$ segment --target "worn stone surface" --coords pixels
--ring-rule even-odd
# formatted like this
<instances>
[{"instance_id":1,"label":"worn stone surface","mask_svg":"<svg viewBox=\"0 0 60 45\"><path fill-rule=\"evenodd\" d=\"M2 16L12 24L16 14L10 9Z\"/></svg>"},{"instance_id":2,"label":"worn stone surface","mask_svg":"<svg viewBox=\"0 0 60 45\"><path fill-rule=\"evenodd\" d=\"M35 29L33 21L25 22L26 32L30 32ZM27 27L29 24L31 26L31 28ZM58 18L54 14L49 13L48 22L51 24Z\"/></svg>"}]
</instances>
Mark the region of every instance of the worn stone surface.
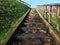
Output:
<instances>
[{"instance_id":1,"label":"worn stone surface","mask_svg":"<svg viewBox=\"0 0 60 45\"><path fill-rule=\"evenodd\" d=\"M44 44L48 43L52 45L56 44L55 43L54 40L52 41L53 38L51 37L49 33L49 29L43 21L39 16L39 15L35 9L31 9L30 13L28 15L27 19L24 21L27 21L22 24L26 25L22 27L18 27L21 29L17 32L19 33L17 33L13 36L15 40L14 42L13 40L13 44L18 45L46 45ZM23 30L23 33L20 34L20 32L19 34L20 30Z\"/></svg>"}]
</instances>

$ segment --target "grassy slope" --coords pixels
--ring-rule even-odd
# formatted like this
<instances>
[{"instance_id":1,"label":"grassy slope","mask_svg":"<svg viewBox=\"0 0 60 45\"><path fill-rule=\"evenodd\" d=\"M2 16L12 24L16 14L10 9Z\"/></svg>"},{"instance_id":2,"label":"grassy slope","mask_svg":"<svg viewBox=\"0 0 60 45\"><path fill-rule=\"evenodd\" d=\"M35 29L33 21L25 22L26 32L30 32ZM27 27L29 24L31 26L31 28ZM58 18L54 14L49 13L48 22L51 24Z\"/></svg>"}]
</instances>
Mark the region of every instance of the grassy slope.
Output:
<instances>
[{"instance_id":1,"label":"grassy slope","mask_svg":"<svg viewBox=\"0 0 60 45\"><path fill-rule=\"evenodd\" d=\"M19 23L19 20L21 20L21 18L26 12L30 8L27 6L17 1L15 1L14 0L12 2L10 2L11 5L12 3L17 3L15 4L15 7L13 7L14 5L10 6L14 8L12 10L14 9L14 10L16 9L16 12L13 11L11 11L11 15L13 15L13 13L16 13L16 14L14 14L16 16L16 19L14 19L14 16L12 20L14 21L10 25L9 29L8 26L5 25L4 26L6 26L8 29L4 29L1 31L1 33L0 33L0 43L2 43L4 39L8 36L8 34L12 31L12 28L14 28ZM5 8L4 6L6 6L8 8L5 4L4 6L1 6ZM11 20L8 20L11 21ZM18 6L16 7L16 6ZM4 12L4 10L3 11ZM2 0L1 0L2 1ZM0 3L1 3L1 2ZM7 2L6 2L7 3ZM15 8L15 9L14 9ZM9 10L8 10L9 11ZM9 12L10 13L10 12ZM10 18L11 18L11 17ZM14 20L13 19L14 19ZM8 23L9 24L9 23ZM2 27L2 26L1 27Z\"/></svg>"}]
</instances>

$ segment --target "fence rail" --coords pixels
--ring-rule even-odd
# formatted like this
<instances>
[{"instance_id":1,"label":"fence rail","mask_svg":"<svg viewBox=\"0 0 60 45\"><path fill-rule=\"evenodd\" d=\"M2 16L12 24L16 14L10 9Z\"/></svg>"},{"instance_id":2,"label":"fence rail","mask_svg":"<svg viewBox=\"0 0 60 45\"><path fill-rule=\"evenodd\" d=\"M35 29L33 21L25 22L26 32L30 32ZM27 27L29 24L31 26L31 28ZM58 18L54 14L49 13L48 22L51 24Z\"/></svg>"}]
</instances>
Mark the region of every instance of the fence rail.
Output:
<instances>
[{"instance_id":1,"label":"fence rail","mask_svg":"<svg viewBox=\"0 0 60 45\"><path fill-rule=\"evenodd\" d=\"M56 31L60 34L60 20L59 22L60 18L60 5L59 4L55 5L57 4L53 5L52 3L51 5L49 4L47 5L40 5L36 6L38 7L40 12L45 19L53 26Z\"/></svg>"}]
</instances>

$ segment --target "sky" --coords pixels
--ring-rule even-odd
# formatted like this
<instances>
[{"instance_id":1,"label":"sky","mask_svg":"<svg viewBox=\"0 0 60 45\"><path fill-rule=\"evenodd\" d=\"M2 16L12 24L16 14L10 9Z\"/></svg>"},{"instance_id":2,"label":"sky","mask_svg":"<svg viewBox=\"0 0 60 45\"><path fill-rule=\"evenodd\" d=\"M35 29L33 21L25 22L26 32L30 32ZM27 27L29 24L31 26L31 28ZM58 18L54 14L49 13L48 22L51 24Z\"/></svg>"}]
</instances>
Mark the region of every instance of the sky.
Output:
<instances>
[{"instance_id":1,"label":"sky","mask_svg":"<svg viewBox=\"0 0 60 45\"><path fill-rule=\"evenodd\" d=\"M32 9L33 8L37 5L40 5L53 3L60 3L60 0L21 0L31 5Z\"/></svg>"}]
</instances>

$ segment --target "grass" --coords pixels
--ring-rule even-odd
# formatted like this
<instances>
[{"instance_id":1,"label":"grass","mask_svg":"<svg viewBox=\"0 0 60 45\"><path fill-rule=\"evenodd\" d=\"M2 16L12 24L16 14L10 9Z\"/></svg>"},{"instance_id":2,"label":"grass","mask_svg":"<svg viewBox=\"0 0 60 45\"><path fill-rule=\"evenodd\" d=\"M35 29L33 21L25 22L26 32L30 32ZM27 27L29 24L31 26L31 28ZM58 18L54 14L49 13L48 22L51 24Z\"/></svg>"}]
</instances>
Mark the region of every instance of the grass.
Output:
<instances>
[{"instance_id":1,"label":"grass","mask_svg":"<svg viewBox=\"0 0 60 45\"><path fill-rule=\"evenodd\" d=\"M51 18L51 24L54 24L52 25L57 26L58 22L56 18Z\"/></svg>"},{"instance_id":2,"label":"grass","mask_svg":"<svg viewBox=\"0 0 60 45\"><path fill-rule=\"evenodd\" d=\"M12 31L14 27L15 28L16 28L18 23L19 23L23 20L24 16L23 14L23 16L19 18L15 23L14 21L11 25L11 28L7 29L9 30L4 30L0 35L0 43L4 43L3 42L8 36Z\"/></svg>"},{"instance_id":3,"label":"grass","mask_svg":"<svg viewBox=\"0 0 60 45\"><path fill-rule=\"evenodd\" d=\"M55 18L51 18L51 23L53 26L55 30L59 35L60 33L60 32L58 32L56 28L58 23L58 20Z\"/></svg>"},{"instance_id":4,"label":"grass","mask_svg":"<svg viewBox=\"0 0 60 45\"><path fill-rule=\"evenodd\" d=\"M57 21L56 17L51 17L51 23L54 28L56 31L56 32L60 34L60 32L58 32L56 28L58 23L58 19ZM48 19L49 15L50 14L45 14L44 12L44 18L47 19Z\"/></svg>"},{"instance_id":5,"label":"grass","mask_svg":"<svg viewBox=\"0 0 60 45\"><path fill-rule=\"evenodd\" d=\"M45 13L44 14L44 18L48 20L49 15Z\"/></svg>"},{"instance_id":6,"label":"grass","mask_svg":"<svg viewBox=\"0 0 60 45\"><path fill-rule=\"evenodd\" d=\"M0 43L4 42L3 41L11 31L10 29L8 30L5 31L5 29L0 35Z\"/></svg>"},{"instance_id":7,"label":"grass","mask_svg":"<svg viewBox=\"0 0 60 45\"><path fill-rule=\"evenodd\" d=\"M51 24L54 24L52 25L57 26L58 22L56 18L52 17L51 18ZM44 14L45 19L48 19L49 17L49 15L48 14Z\"/></svg>"}]
</instances>

